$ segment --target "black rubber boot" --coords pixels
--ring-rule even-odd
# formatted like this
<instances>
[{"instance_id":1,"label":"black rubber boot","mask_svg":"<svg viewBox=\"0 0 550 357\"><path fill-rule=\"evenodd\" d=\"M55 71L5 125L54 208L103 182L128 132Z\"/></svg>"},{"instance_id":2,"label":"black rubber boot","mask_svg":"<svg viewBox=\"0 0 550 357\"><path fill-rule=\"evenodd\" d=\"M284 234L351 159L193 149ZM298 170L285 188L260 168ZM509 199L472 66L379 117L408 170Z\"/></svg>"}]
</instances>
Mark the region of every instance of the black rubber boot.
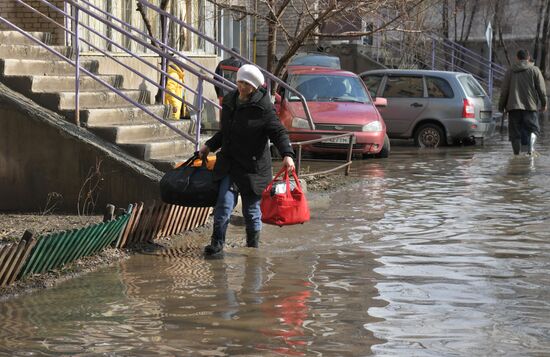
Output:
<instances>
[{"instance_id":1,"label":"black rubber boot","mask_svg":"<svg viewBox=\"0 0 550 357\"><path fill-rule=\"evenodd\" d=\"M224 239L218 235L217 234L213 234L211 238L211 243L204 248L204 253L206 256L210 256L219 255L223 254Z\"/></svg>"},{"instance_id":2,"label":"black rubber boot","mask_svg":"<svg viewBox=\"0 0 550 357\"><path fill-rule=\"evenodd\" d=\"M247 243L247 247L258 248L259 244L260 235L260 231L247 231L246 234Z\"/></svg>"},{"instance_id":3,"label":"black rubber boot","mask_svg":"<svg viewBox=\"0 0 550 357\"><path fill-rule=\"evenodd\" d=\"M513 149L514 155L519 155L521 150L521 140L519 139L513 139L515 140L511 140L512 147Z\"/></svg>"}]
</instances>

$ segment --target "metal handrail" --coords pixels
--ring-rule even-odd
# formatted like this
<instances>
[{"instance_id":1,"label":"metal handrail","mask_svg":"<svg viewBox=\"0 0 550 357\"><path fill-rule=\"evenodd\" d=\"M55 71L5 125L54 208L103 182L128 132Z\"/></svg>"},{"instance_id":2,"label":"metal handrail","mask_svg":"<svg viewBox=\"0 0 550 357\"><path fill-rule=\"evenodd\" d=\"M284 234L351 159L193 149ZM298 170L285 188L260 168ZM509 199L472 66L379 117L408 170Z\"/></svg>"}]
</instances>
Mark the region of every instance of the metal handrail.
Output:
<instances>
[{"instance_id":1,"label":"metal handrail","mask_svg":"<svg viewBox=\"0 0 550 357\"><path fill-rule=\"evenodd\" d=\"M137 33L158 44L165 49L186 59L186 61L198 67L210 75L218 81L222 82L222 84L216 84L212 82L212 84L220 86L224 89L228 90L232 90L238 87L232 82L224 77L217 74L213 72L203 65L173 48L165 43L159 41L155 38L135 27L117 18L105 11L92 4L85 0L81 0L79 1L85 4L104 15L109 19L117 22Z\"/></svg>"},{"instance_id":2,"label":"metal handrail","mask_svg":"<svg viewBox=\"0 0 550 357\"><path fill-rule=\"evenodd\" d=\"M141 62L167 76L194 94L198 94L196 91L186 85L178 79L169 75L166 71L160 70L154 65L135 55L130 51L103 35L89 26L81 23L80 25L95 34L109 43L114 45L118 48L127 53ZM85 39L81 38L80 41L82 41L91 47L114 61L133 73L139 76L146 81L163 90L178 99L184 101L184 98L164 88L164 89L156 82L144 76L138 71L129 66ZM22 2L22 4L31 10L38 13L41 16L51 21L53 20L46 15L37 12L37 10ZM57 26L65 30L68 34L75 35L73 31L56 22L52 22ZM74 20L74 17L62 11L59 12L66 15L68 19ZM185 103L194 110L198 109L193 105L187 102ZM219 107L219 105L207 98L204 99ZM61 10L53 6L56 11Z\"/></svg>"},{"instance_id":3,"label":"metal handrail","mask_svg":"<svg viewBox=\"0 0 550 357\"><path fill-rule=\"evenodd\" d=\"M41 46L62 59L66 62L74 66L86 74L102 84L126 100L139 108L180 135L194 143L195 143L195 138L194 138L175 127L163 119L159 117L145 106L135 101L116 88L111 85L91 72L84 68L79 68L77 61L73 61L60 53L43 42L29 34L11 22L0 16L0 21L22 34L27 38ZM79 110L75 109L75 116L78 111Z\"/></svg>"},{"instance_id":4,"label":"metal handrail","mask_svg":"<svg viewBox=\"0 0 550 357\"><path fill-rule=\"evenodd\" d=\"M209 42L215 46L229 53L235 57L246 63L252 63L252 62L233 51L229 48L216 41L210 37L200 32L191 26L182 21L173 15L152 4L143 0L137 0L143 5L154 10L158 13L169 18L174 22L194 33L203 39ZM269 72L261 68L259 68L265 76L279 85L295 94L299 97L311 129L314 130L315 126L305 97L298 91L280 79ZM80 0L84 2L86 0Z\"/></svg>"},{"instance_id":5,"label":"metal handrail","mask_svg":"<svg viewBox=\"0 0 550 357\"><path fill-rule=\"evenodd\" d=\"M290 131L289 134L314 135L319 135L320 133L324 135L331 135L331 138L320 138L291 143L292 146L297 146L296 165L296 171L298 176L303 177L313 176L333 172L342 168L346 168L345 175L348 176L350 172L352 162L353 146L353 139L356 135L352 132L347 132L345 133L333 131L326 131L311 133L312 132ZM345 163L328 170L305 174L300 174L302 159L302 148L303 146L325 141L336 138L340 138L341 137L349 137L347 151L347 157Z\"/></svg>"},{"instance_id":6,"label":"metal handrail","mask_svg":"<svg viewBox=\"0 0 550 357\"><path fill-rule=\"evenodd\" d=\"M427 57L430 55L432 69L439 69L451 67L453 70L458 69L461 71L471 74L483 83L489 87L490 94L492 91L492 85L496 80L501 81L506 71L504 67L455 42L432 33L420 33L421 39L425 44L428 40L432 43L431 50L420 47L415 49L417 53ZM391 44L391 40L403 43L401 38L388 32L386 34L390 41L385 41L382 45L398 53L403 53L404 49ZM481 66L481 69L485 68L486 77L481 76L455 62L455 59L460 60L457 62L468 63L475 66ZM452 56L452 61L446 60L448 55ZM444 53L442 57L436 54L440 52ZM413 62L421 62L417 58Z\"/></svg>"},{"instance_id":7,"label":"metal handrail","mask_svg":"<svg viewBox=\"0 0 550 357\"><path fill-rule=\"evenodd\" d=\"M106 25L127 36L141 45L153 51L164 59L169 60L176 63L198 77L204 80L210 81L210 78L204 75L187 64L167 55L154 46L128 32L121 27L113 25L107 20L100 17L79 5L78 4L77 8L100 21ZM178 79L169 75L165 70L156 68L155 66L132 53L130 50L122 49L133 57L171 79L193 93L198 95L198 92L189 87ZM101 38L118 47L121 47L110 39L100 34L96 31L92 29L92 32L99 35ZM219 104L207 98L202 98L219 109L221 109ZM184 101L182 97L174 96L178 99ZM186 102L186 104L194 108L194 105ZM87 25L80 24L88 29L90 29ZM39 0L42 2L47 3L47 0ZM139 75L139 72L133 71L135 73ZM72 19L73 19L70 15L66 15ZM72 3L72 0L66 0ZM162 89L158 84L156 86ZM80 0L84 3L86 1ZM87 42L83 39L79 39L81 40ZM160 41L159 44L163 44Z\"/></svg>"}]
</instances>

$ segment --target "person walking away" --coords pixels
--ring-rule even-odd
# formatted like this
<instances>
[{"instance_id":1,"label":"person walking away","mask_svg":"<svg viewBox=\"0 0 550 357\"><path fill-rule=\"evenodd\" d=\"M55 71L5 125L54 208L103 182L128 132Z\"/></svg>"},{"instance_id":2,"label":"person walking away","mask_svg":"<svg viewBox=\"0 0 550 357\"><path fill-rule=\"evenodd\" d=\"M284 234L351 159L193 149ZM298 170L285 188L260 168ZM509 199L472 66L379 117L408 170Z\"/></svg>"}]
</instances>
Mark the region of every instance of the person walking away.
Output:
<instances>
[{"instance_id":1,"label":"person walking away","mask_svg":"<svg viewBox=\"0 0 550 357\"><path fill-rule=\"evenodd\" d=\"M239 69L243 64L243 62L232 54L230 57L220 61L217 66L215 70L216 74L236 84L236 74ZM218 98L220 99L220 104L223 97L230 92L219 87L215 86L215 90ZM235 48L231 48L231 52L232 51L239 54L239 50ZM220 81L218 78L214 77L214 79Z\"/></svg>"},{"instance_id":2,"label":"person walking away","mask_svg":"<svg viewBox=\"0 0 550 357\"><path fill-rule=\"evenodd\" d=\"M185 91L183 85L177 82L171 78L167 76L165 99L164 103L171 106L172 110L172 119L177 120L181 118L189 118L187 105L180 100L167 92L171 92L179 96L185 100ZM185 77L185 72L180 66L175 63L171 61L169 64L167 71L168 75L178 80L182 83L184 83Z\"/></svg>"},{"instance_id":3,"label":"person walking away","mask_svg":"<svg viewBox=\"0 0 550 357\"><path fill-rule=\"evenodd\" d=\"M294 153L286 130L276 115L274 108L266 89L262 87L265 78L256 65L245 64L238 70L236 78L238 89L223 96L220 126L220 130L201 147L199 154L203 157L218 150L214 170L214 179L220 182L220 189L214 212L213 231L210 244L205 247L204 252L207 257L222 253L230 217L240 193L242 203L242 211L245 219L247 247L258 248L262 225L261 218L260 201L262 192L272 179L271 158L268 139L276 146L283 158L283 166L290 170L294 170Z\"/></svg>"},{"instance_id":4,"label":"person walking away","mask_svg":"<svg viewBox=\"0 0 550 357\"><path fill-rule=\"evenodd\" d=\"M501 112L508 112L508 121L509 139L511 142L514 154L517 155L521 152L522 136L522 129L526 132L529 140L528 147L528 155L534 153L534 146L537 138L540 134L540 130L538 121L537 104L540 103L541 112L545 112L547 108L546 89L544 79L540 70L530 62L530 56L528 50L522 49L517 52L517 62L506 72L501 89L501 93L498 107Z\"/></svg>"}]
</instances>

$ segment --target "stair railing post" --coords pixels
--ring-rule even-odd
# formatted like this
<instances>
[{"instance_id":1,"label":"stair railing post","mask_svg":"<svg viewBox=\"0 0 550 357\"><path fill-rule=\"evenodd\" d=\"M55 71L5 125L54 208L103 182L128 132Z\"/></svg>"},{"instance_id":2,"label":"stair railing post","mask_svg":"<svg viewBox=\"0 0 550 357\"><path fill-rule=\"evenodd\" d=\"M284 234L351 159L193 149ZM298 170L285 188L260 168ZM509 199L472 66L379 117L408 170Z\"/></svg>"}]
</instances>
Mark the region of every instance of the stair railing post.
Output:
<instances>
[{"instance_id":1,"label":"stair railing post","mask_svg":"<svg viewBox=\"0 0 550 357\"><path fill-rule=\"evenodd\" d=\"M200 143L201 121L202 123L203 101L203 78L199 77L197 89L198 102L197 103L197 114L196 133L195 137L196 141L195 146L195 151L199 150Z\"/></svg>"},{"instance_id":2,"label":"stair railing post","mask_svg":"<svg viewBox=\"0 0 550 357\"><path fill-rule=\"evenodd\" d=\"M163 47L162 50L165 54L167 53L166 49L167 41L168 17L161 15L163 20L162 21L162 39L161 39ZM162 92L161 98L163 104L165 101L166 89L166 85L167 79L165 75L161 73L161 85L163 89ZM161 67L163 72L166 72L167 70L168 65L166 57L162 57L161 60Z\"/></svg>"},{"instance_id":3,"label":"stair railing post","mask_svg":"<svg viewBox=\"0 0 550 357\"><path fill-rule=\"evenodd\" d=\"M80 116L79 99L79 95L80 87L79 89L80 75L80 67L79 30L79 8L76 6L73 7L74 13L74 40L73 38L75 57L75 108L74 117L75 125L80 126Z\"/></svg>"},{"instance_id":4,"label":"stair railing post","mask_svg":"<svg viewBox=\"0 0 550 357\"><path fill-rule=\"evenodd\" d=\"M70 20L68 16L65 16L65 22L64 20L65 27L67 30L66 32L65 30L65 45L68 46L69 46L70 39L70 35L68 29L70 28ZM64 12L68 14L69 12L69 6L67 1L65 0L64 1Z\"/></svg>"}]
</instances>

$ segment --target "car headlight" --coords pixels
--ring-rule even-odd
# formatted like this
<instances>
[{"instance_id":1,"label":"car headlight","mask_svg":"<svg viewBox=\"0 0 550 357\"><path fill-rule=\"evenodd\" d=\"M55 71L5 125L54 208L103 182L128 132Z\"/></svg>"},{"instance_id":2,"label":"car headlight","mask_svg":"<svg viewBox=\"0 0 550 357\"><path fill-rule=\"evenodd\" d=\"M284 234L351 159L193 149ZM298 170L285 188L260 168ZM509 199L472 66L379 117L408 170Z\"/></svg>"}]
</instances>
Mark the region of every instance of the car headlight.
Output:
<instances>
[{"instance_id":1,"label":"car headlight","mask_svg":"<svg viewBox=\"0 0 550 357\"><path fill-rule=\"evenodd\" d=\"M369 123L363 126L362 129L363 132L377 132L382 131L382 124L378 120Z\"/></svg>"},{"instance_id":2,"label":"car headlight","mask_svg":"<svg viewBox=\"0 0 550 357\"><path fill-rule=\"evenodd\" d=\"M292 122L292 127L295 128L306 129L310 129L310 126L308 120L298 117L293 117Z\"/></svg>"}]
</instances>

